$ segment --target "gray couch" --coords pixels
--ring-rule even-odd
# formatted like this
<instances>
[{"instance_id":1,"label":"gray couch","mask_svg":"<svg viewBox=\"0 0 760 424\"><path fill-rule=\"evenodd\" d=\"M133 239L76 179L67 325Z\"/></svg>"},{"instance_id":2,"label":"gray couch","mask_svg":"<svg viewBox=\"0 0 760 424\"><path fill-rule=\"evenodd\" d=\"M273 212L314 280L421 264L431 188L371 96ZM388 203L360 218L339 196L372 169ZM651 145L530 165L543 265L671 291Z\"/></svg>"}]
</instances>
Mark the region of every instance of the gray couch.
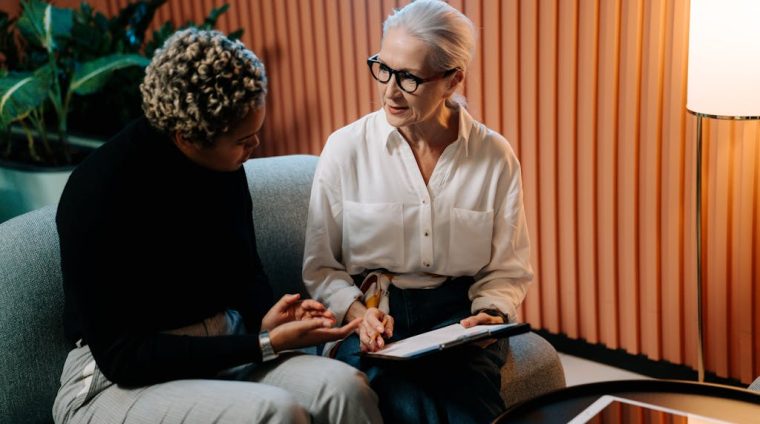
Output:
<instances>
[{"instance_id":1,"label":"gray couch","mask_svg":"<svg viewBox=\"0 0 760 424\"><path fill-rule=\"evenodd\" d=\"M50 206L29 213L0 224L0 380L0 423L50 422L52 403L59 384L59 377L69 346L63 336L61 320L63 297L61 284L58 239L54 223L55 207ZM258 244L262 260L277 295L287 292L304 292L300 276L305 224L311 183L317 159L313 156L288 156L252 160L245 164L254 205L254 213ZM502 371L503 396L509 405L565 385L564 374L556 352L549 343L533 332L511 338L509 355Z\"/></svg>"}]
</instances>

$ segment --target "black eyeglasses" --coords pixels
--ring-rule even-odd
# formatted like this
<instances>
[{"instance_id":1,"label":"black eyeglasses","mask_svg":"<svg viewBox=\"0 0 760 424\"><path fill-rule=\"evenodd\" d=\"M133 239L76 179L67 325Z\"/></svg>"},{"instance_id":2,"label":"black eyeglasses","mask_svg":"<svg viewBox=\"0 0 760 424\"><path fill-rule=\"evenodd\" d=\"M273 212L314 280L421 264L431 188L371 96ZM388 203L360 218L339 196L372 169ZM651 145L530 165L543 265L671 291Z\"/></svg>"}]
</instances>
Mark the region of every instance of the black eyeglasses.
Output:
<instances>
[{"instance_id":1,"label":"black eyeglasses","mask_svg":"<svg viewBox=\"0 0 760 424\"><path fill-rule=\"evenodd\" d=\"M378 81L384 84L389 82L391 78L395 75L397 84L400 89L408 93L414 93L421 84L441 79L447 77L455 72L459 68L452 68L436 76L424 79L414 75L406 71L396 70L389 67L378 60L378 53L367 59L368 66L373 77Z\"/></svg>"}]
</instances>

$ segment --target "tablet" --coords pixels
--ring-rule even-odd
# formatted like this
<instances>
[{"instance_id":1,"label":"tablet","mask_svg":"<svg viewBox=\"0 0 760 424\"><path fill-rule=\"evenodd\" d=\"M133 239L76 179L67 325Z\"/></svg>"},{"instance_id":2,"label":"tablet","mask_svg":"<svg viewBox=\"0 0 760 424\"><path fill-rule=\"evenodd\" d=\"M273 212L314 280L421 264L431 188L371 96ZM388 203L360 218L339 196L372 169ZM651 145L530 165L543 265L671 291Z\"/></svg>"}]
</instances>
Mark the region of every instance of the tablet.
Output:
<instances>
[{"instance_id":1,"label":"tablet","mask_svg":"<svg viewBox=\"0 0 760 424\"><path fill-rule=\"evenodd\" d=\"M603 424L634 423L638 422L645 423L699 424L731 424L728 422L674 409L623 398L609 395L604 395L571 420L568 424Z\"/></svg>"}]
</instances>

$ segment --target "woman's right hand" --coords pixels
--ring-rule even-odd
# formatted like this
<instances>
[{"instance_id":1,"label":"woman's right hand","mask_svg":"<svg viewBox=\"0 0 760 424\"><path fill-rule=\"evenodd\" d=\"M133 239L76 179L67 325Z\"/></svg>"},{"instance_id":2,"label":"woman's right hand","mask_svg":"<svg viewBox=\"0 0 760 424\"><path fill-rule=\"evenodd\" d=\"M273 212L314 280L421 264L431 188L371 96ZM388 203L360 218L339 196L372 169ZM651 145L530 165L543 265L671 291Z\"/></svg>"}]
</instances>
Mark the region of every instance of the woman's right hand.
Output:
<instances>
[{"instance_id":1,"label":"woman's right hand","mask_svg":"<svg viewBox=\"0 0 760 424\"><path fill-rule=\"evenodd\" d=\"M362 352L374 352L380 350L385 346L385 342L384 338L388 338L392 337L394 324L394 320L392 316L376 308L367 308L365 313L358 328L358 333L360 341L360 348Z\"/></svg>"},{"instance_id":2,"label":"woman's right hand","mask_svg":"<svg viewBox=\"0 0 760 424\"><path fill-rule=\"evenodd\" d=\"M360 318L355 319L341 327L333 327L334 320L322 318L314 318L310 319L293 321L282 324L269 331L270 339L273 348L276 352L280 352L284 350L295 349L316 345L344 338L357 328L361 322Z\"/></svg>"}]
</instances>

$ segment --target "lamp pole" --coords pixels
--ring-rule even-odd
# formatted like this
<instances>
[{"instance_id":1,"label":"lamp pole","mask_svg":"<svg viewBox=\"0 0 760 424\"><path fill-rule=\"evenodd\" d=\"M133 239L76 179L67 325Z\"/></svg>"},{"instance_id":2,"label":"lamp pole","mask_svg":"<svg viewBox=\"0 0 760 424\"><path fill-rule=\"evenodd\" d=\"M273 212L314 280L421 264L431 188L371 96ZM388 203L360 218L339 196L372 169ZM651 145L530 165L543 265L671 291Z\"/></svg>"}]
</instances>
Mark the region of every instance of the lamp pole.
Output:
<instances>
[{"instance_id":1,"label":"lamp pole","mask_svg":"<svg viewBox=\"0 0 760 424\"><path fill-rule=\"evenodd\" d=\"M697 372L699 381L703 383L705 376L705 352L704 291L706 283L703 266L702 230L703 226L702 147L704 134L703 127L705 118L721 120L760 120L760 62L760 28L757 24L760 19L760 0L690 0L688 67L686 110L696 116L696 191L695 195L696 257L697 343Z\"/></svg>"},{"instance_id":2,"label":"lamp pole","mask_svg":"<svg viewBox=\"0 0 760 424\"><path fill-rule=\"evenodd\" d=\"M696 163L696 238L697 264L697 321L698 333L697 360L698 382L704 382L704 350L703 309L703 302L702 247L702 216L701 212L702 198L702 126L704 115L700 113L696 113L697 124Z\"/></svg>"}]
</instances>

